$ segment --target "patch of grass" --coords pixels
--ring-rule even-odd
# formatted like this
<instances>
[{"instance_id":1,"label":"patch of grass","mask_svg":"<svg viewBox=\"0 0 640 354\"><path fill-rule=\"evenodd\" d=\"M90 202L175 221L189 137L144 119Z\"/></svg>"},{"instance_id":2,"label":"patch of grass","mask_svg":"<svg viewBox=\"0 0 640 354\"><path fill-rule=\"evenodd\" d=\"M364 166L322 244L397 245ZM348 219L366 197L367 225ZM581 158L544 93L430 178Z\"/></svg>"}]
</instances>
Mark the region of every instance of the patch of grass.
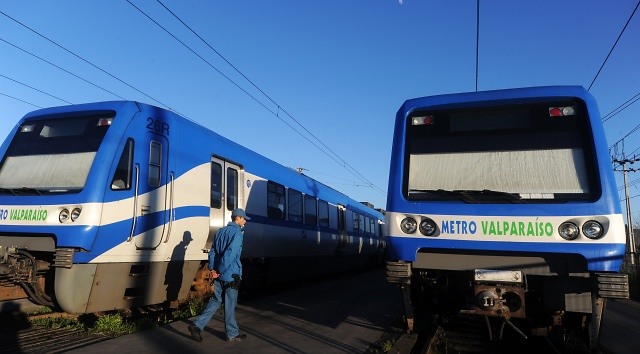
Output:
<instances>
[{"instance_id":1,"label":"patch of grass","mask_svg":"<svg viewBox=\"0 0 640 354\"><path fill-rule=\"evenodd\" d=\"M124 319L120 313L115 313L111 314L107 314L100 316L96 322L94 327L90 329L90 332L103 334L111 336L118 336L135 332L136 330L136 325L130 323Z\"/></svg>"},{"instance_id":2,"label":"patch of grass","mask_svg":"<svg viewBox=\"0 0 640 354\"><path fill-rule=\"evenodd\" d=\"M39 318L35 318L30 321L32 325L41 326L54 329L67 328L84 328L82 324L78 320L74 318L62 317L43 317Z\"/></svg>"},{"instance_id":3,"label":"patch of grass","mask_svg":"<svg viewBox=\"0 0 640 354\"><path fill-rule=\"evenodd\" d=\"M42 306L30 312L29 311L29 315L34 315L49 314L54 312L52 308L47 306Z\"/></svg>"},{"instance_id":4,"label":"patch of grass","mask_svg":"<svg viewBox=\"0 0 640 354\"><path fill-rule=\"evenodd\" d=\"M175 309L159 306L131 309L98 314L84 314L77 317L61 316L44 316L33 318L30 321L26 319L26 315L22 313L26 329L30 325L42 326L53 329L68 328L82 329L91 333L98 333L114 337L132 333L196 316L202 312L206 304L207 298L201 298L193 297L181 304ZM50 308L44 307L36 314L48 314L52 312ZM13 317L11 322L16 323Z\"/></svg>"},{"instance_id":5,"label":"patch of grass","mask_svg":"<svg viewBox=\"0 0 640 354\"><path fill-rule=\"evenodd\" d=\"M398 340L402 335L404 331L402 328L404 325L404 317L401 316L396 319L391 327L386 329L383 333L365 352L365 354L371 354L390 353L394 346Z\"/></svg>"}]
</instances>

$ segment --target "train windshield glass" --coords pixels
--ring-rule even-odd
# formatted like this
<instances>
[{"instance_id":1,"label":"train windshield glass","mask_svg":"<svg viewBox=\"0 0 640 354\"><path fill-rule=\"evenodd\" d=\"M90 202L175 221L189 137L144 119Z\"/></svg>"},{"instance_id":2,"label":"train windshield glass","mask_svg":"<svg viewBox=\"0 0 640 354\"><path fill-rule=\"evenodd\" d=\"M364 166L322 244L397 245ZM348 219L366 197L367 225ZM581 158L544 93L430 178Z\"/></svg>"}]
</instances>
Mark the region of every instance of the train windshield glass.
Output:
<instances>
[{"instance_id":1,"label":"train windshield glass","mask_svg":"<svg viewBox=\"0 0 640 354\"><path fill-rule=\"evenodd\" d=\"M84 188L90 168L94 160L97 151L113 119L114 114L104 115L76 116L67 118L45 119L36 119L27 121L22 124L10 144L0 166L0 192L7 194L24 195L77 192Z\"/></svg>"},{"instance_id":2,"label":"train windshield glass","mask_svg":"<svg viewBox=\"0 0 640 354\"><path fill-rule=\"evenodd\" d=\"M459 200L469 203L524 203L547 202L560 203L575 200L593 200L599 196L599 188L592 139L585 104L579 100L557 101L468 108L444 108L414 112L407 121L407 130L404 185L407 198L415 200ZM566 115L551 110L565 108Z\"/></svg>"}]
</instances>

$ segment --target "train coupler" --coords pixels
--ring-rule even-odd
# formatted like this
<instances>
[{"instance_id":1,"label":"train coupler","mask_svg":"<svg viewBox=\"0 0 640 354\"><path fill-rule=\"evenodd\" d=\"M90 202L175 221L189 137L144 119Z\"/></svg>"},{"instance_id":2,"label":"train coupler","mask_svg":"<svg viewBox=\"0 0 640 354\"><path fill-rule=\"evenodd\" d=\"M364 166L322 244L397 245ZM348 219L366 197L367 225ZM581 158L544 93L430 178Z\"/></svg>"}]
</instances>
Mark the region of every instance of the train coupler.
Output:
<instances>
[{"instance_id":1,"label":"train coupler","mask_svg":"<svg viewBox=\"0 0 640 354\"><path fill-rule=\"evenodd\" d=\"M523 278L520 271L505 271L483 270L478 269L474 271L474 297L472 305L473 313L481 315L502 317L507 319L512 317L525 318L525 300L523 282Z\"/></svg>"}]
</instances>

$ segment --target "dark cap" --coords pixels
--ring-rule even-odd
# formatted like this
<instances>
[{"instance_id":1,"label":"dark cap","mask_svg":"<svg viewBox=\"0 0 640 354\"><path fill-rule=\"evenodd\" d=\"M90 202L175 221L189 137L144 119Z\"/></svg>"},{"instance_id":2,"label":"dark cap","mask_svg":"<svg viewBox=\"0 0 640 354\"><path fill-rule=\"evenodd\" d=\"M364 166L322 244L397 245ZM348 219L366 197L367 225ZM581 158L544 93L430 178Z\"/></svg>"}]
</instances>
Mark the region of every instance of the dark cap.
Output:
<instances>
[{"instance_id":1,"label":"dark cap","mask_svg":"<svg viewBox=\"0 0 640 354\"><path fill-rule=\"evenodd\" d=\"M232 210L231 218L234 219L235 216L240 216L247 220L251 220L252 219L248 217L243 209L239 208Z\"/></svg>"}]
</instances>

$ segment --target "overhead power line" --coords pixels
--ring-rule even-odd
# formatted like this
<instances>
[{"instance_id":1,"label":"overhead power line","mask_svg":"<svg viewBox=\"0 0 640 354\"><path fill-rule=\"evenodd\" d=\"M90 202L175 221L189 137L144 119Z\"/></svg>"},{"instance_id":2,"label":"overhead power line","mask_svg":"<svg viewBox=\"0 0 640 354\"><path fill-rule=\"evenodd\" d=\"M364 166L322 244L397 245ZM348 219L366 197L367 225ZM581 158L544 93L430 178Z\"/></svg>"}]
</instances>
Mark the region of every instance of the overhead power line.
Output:
<instances>
[{"instance_id":1,"label":"overhead power line","mask_svg":"<svg viewBox=\"0 0 640 354\"><path fill-rule=\"evenodd\" d=\"M640 0L639 0L630 16L622 30L618 36L612 47L609 52L599 69L597 73L589 86L588 90L589 92L591 88L602 70L609 58L626 29L628 25L633 17L636 11L640 5Z\"/></svg>"},{"instance_id":2,"label":"overhead power line","mask_svg":"<svg viewBox=\"0 0 640 354\"><path fill-rule=\"evenodd\" d=\"M609 147L610 150L616 146L618 144L624 141L624 139L631 135L633 133L640 129L640 124L639 124L628 133L623 137L617 141Z\"/></svg>"},{"instance_id":3,"label":"overhead power line","mask_svg":"<svg viewBox=\"0 0 640 354\"><path fill-rule=\"evenodd\" d=\"M366 183L371 187L377 189L384 194L386 193L380 188L376 186L343 159L310 131L306 127L290 114L279 104L260 88L234 65L212 46L194 30L159 0L156 1L181 23L193 34L222 59L264 96L278 108L278 111L281 111L291 119L316 141L324 147L324 149L319 148L316 144L311 143L318 148L324 153ZM282 120L277 111L275 116ZM334 158L325 151L329 151L335 158ZM293 130L302 136L296 129Z\"/></svg>"},{"instance_id":4,"label":"overhead power line","mask_svg":"<svg viewBox=\"0 0 640 354\"><path fill-rule=\"evenodd\" d=\"M155 20L139 7L127 0L128 3L195 55L220 74L265 109L292 129L298 134L330 158L356 176L370 187L375 189L384 194L387 192L376 186L343 159L310 131L306 127L290 114L279 104L236 67L185 22L159 0L156 1L163 7L177 20L217 55L221 58L240 75L273 104L277 107L276 111L268 107L257 98L246 90L186 44ZM297 129L281 117L280 112L287 116L301 128L305 131L307 135L303 134ZM308 136L312 136L313 142Z\"/></svg>"},{"instance_id":5,"label":"overhead power line","mask_svg":"<svg viewBox=\"0 0 640 354\"><path fill-rule=\"evenodd\" d=\"M12 78L6 76L0 73L0 76L4 78L24 86L54 98L69 104L73 104L73 103L48 93L36 88L21 82Z\"/></svg>"},{"instance_id":6,"label":"overhead power line","mask_svg":"<svg viewBox=\"0 0 640 354\"><path fill-rule=\"evenodd\" d=\"M632 105L639 100L640 100L640 92L634 96L617 107L612 111L603 117L602 120L603 123L607 121L627 108Z\"/></svg>"},{"instance_id":7,"label":"overhead power line","mask_svg":"<svg viewBox=\"0 0 640 354\"><path fill-rule=\"evenodd\" d=\"M116 80L132 89L157 103L169 109L170 110L175 111L170 107L157 99L149 95L107 71L63 46L21 22L14 18L8 15L1 10L0 13L14 22L51 43L70 54L91 66Z\"/></svg>"},{"instance_id":8,"label":"overhead power line","mask_svg":"<svg viewBox=\"0 0 640 354\"><path fill-rule=\"evenodd\" d=\"M7 94L0 92L0 95L10 98L17 101L22 102L26 104L34 106L38 108L44 108L40 106L30 102L23 100Z\"/></svg>"},{"instance_id":9,"label":"overhead power line","mask_svg":"<svg viewBox=\"0 0 640 354\"><path fill-rule=\"evenodd\" d=\"M20 47L15 44L8 41L4 39L0 38L0 42L1 41L21 51L38 59L39 60L44 62L60 70L81 80L91 85L117 97L121 99L125 100L125 98L101 86L79 76L55 64Z\"/></svg>"}]
</instances>

